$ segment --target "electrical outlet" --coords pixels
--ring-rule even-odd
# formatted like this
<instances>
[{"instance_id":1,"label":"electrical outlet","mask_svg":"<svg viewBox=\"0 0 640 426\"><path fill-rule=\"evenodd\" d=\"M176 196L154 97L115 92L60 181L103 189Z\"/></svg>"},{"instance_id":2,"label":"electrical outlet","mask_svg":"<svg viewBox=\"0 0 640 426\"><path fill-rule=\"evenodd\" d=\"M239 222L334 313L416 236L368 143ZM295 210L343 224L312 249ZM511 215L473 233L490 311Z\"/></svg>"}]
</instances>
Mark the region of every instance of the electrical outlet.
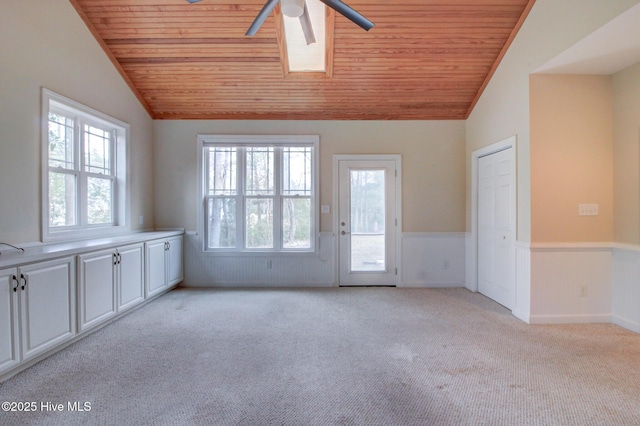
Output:
<instances>
[{"instance_id":1,"label":"electrical outlet","mask_svg":"<svg viewBox=\"0 0 640 426\"><path fill-rule=\"evenodd\" d=\"M330 212L330 205L322 205L321 208L321 213L324 214L329 214Z\"/></svg>"}]
</instances>

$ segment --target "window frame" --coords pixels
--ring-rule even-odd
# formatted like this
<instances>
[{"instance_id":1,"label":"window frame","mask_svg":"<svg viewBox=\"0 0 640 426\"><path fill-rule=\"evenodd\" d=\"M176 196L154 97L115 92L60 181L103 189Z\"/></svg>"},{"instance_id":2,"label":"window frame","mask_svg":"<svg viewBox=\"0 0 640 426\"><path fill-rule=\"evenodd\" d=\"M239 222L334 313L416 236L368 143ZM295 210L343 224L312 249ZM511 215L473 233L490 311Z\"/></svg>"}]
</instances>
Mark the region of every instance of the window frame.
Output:
<instances>
[{"instance_id":1,"label":"window frame","mask_svg":"<svg viewBox=\"0 0 640 426\"><path fill-rule=\"evenodd\" d=\"M269 256L280 255L302 255L317 254L319 231L319 135L241 135L219 134L199 134L197 138L198 144L198 231L197 235L202 252L213 255L265 255ZM310 248L285 248L282 243L283 237L283 227L278 225L282 225L283 217L279 203L290 196L283 194L282 187L283 172L281 161L282 155L276 154L279 150L274 150L274 166L276 170L274 178L275 194L266 196L253 196L245 193L244 182L245 170L244 155L237 153L235 177L236 195L231 197L242 199L242 203L236 203L236 247L230 248L207 248L208 237L207 232L208 202L213 196L206 194L208 177L206 148L215 146L240 148L255 147L272 147L276 148L297 147L307 147L312 149L311 174L311 180L312 192L309 197L312 211L311 219L310 242ZM274 248L246 248L246 242L244 225L238 228L237 223L246 223L244 199L250 198L273 199L274 237L279 240L274 242Z\"/></svg>"},{"instance_id":2,"label":"window frame","mask_svg":"<svg viewBox=\"0 0 640 426\"><path fill-rule=\"evenodd\" d=\"M41 176L42 242L68 241L118 235L129 231L128 218L130 198L129 173L128 159L129 153L130 128L129 124L42 87L41 132ZM50 226L49 185L49 172L69 174L76 176L75 210L76 224L69 226ZM57 112L73 120L73 148L74 152L73 169L49 166L49 112ZM110 164L111 174L107 175L85 170L86 157L83 146L85 142L85 125L92 126L111 134L110 153ZM88 216L88 178L106 179L111 181L111 219L110 223L90 224Z\"/></svg>"}]
</instances>

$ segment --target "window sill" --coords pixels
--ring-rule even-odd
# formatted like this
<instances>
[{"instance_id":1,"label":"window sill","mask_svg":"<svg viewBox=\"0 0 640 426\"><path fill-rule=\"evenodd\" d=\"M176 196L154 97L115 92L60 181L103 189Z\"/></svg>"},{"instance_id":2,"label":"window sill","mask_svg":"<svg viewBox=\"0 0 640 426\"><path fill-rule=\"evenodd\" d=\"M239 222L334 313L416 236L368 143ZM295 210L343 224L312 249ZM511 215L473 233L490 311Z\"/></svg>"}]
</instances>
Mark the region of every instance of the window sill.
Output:
<instances>
[{"instance_id":1,"label":"window sill","mask_svg":"<svg viewBox=\"0 0 640 426\"><path fill-rule=\"evenodd\" d=\"M48 232L48 234L42 236L42 243L62 243L101 238L122 236L132 232L127 226L114 226L112 227L81 229L67 230Z\"/></svg>"}]
</instances>

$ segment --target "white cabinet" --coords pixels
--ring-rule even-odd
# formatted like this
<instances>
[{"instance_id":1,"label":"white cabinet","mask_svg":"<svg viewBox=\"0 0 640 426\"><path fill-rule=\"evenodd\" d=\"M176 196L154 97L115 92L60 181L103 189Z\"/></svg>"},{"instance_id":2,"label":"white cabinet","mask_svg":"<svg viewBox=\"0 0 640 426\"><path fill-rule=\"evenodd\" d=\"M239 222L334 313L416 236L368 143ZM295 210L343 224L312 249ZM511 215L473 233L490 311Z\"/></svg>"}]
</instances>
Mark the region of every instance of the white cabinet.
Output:
<instances>
[{"instance_id":1,"label":"white cabinet","mask_svg":"<svg viewBox=\"0 0 640 426\"><path fill-rule=\"evenodd\" d=\"M146 297L150 297L164 290L166 286L166 261L167 243L165 239L147 242L145 245L146 247L146 273L145 277L146 283Z\"/></svg>"},{"instance_id":2,"label":"white cabinet","mask_svg":"<svg viewBox=\"0 0 640 426\"><path fill-rule=\"evenodd\" d=\"M0 276L0 374L11 369L21 362L34 357L72 338L75 334L75 270L73 257L2 270Z\"/></svg>"},{"instance_id":3,"label":"white cabinet","mask_svg":"<svg viewBox=\"0 0 640 426\"><path fill-rule=\"evenodd\" d=\"M2 285L0 304L2 308L0 323L0 373L9 369L18 363L34 357L72 338L76 334L75 319L75 266L72 257L2 270L0 274Z\"/></svg>"},{"instance_id":4,"label":"white cabinet","mask_svg":"<svg viewBox=\"0 0 640 426\"><path fill-rule=\"evenodd\" d=\"M105 251L78 256L78 266L79 270L78 281L78 308L79 330L81 332L115 315L116 311L116 299L114 281L115 276L114 269L117 256L113 250Z\"/></svg>"},{"instance_id":5,"label":"white cabinet","mask_svg":"<svg viewBox=\"0 0 640 426\"><path fill-rule=\"evenodd\" d=\"M21 339L21 357L23 361L34 357L72 338L76 334L75 319L75 261L73 257L22 266L17 269L18 286L14 292L19 300Z\"/></svg>"},{"instance_id":6,"label":"white cabinet","mask_svg":"<svg viewBox=\"0 0 640 426\"><path fill-rule=\"evenodd\" d=\"M18 277L17 268L0 270L0 373L7 371L17 365L20 361L19 342L19 330L18 323L19 319L18 312Z\"/></svg>"},{"instance_id":7,"label":"white cabinet","mask_svg":"<svg viewBox=\"0 0 640 426\"><path fill-rule=\"evenodd\" d=\"M167 287L171 287L183 281L183 236L175 236L167 239L167 269Z\"/></svg>"},{"instance_id":8,"label":"white cabinet","mask_svg":"<svg viewBox=\"0 0 640 426\"><path fill-rule=\"evenodd\" d=\"M87 331L144 302L146 297L161 293L183 280L182 251L183 247L182 235L172 231L128 235L107 240L85 241L35 246L18 253L10 253L0 259L0 380L4 380L22 369L38 361L70 341L83 337Z\"/></svg>"},{"instance_id":9,"label":"white cabinet","mask_svg":"<svg viewBox=\"0 0 640 426\"><path fill-rule=\"evenodd\" d=\"M143 243L81 255L78 256L79 279L78 304L79 331L84 331L109 319L119 312L135 305L143 300Z\"/></svg>"},{"instance_id":10,"label":"white cabinet","mask_svg":"<svg viewBox=\"0 0 640 426\"><path fill-rule=\"evenodd\" d=\"M118 312L121 312L136 305L144 300L144 245L141 243L116 249L118 250L119 262L117 271L118 307Z\"/></svg>"},{"instance_id":11,"label":"white cabinet","mask_svg":"<svg viewBox=\"0 0 640 426\"><path fill-rule=\"evenodd\" d=\"M176 236L168 238L150 241L145 243L146 249L146 297L150 297L155 295L170 287L175 285L183 280L182 243L182 236Z\"/></svg>"}]
</instances>

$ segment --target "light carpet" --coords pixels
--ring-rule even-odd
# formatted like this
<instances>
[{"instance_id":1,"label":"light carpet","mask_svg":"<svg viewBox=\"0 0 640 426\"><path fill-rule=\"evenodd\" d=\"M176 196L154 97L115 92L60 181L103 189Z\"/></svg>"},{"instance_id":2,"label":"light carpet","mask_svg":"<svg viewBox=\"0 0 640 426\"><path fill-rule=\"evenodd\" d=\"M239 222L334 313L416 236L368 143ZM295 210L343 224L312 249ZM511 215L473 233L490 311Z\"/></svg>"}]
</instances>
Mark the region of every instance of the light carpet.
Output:
<instances>
[{"instance_id":1,"label":"light carpet","mask_svg":"<svg viewBox=\"0 0 640 426\"><path fill-rule=\"evenodd\" d=\"M272 289L266 290L180 289L167 294L41 362L0 385L0 400L63 404L65 410L53 412L40 409L29 413L0 413L1 425L436 425L640 425L640 335L610 324L566 325L528 325L514 318L509 311L483 296L463 289L338 288L334 289ZM69 412L68 402L89 402L90 411Z\"/></svg>"}]
</instances>

